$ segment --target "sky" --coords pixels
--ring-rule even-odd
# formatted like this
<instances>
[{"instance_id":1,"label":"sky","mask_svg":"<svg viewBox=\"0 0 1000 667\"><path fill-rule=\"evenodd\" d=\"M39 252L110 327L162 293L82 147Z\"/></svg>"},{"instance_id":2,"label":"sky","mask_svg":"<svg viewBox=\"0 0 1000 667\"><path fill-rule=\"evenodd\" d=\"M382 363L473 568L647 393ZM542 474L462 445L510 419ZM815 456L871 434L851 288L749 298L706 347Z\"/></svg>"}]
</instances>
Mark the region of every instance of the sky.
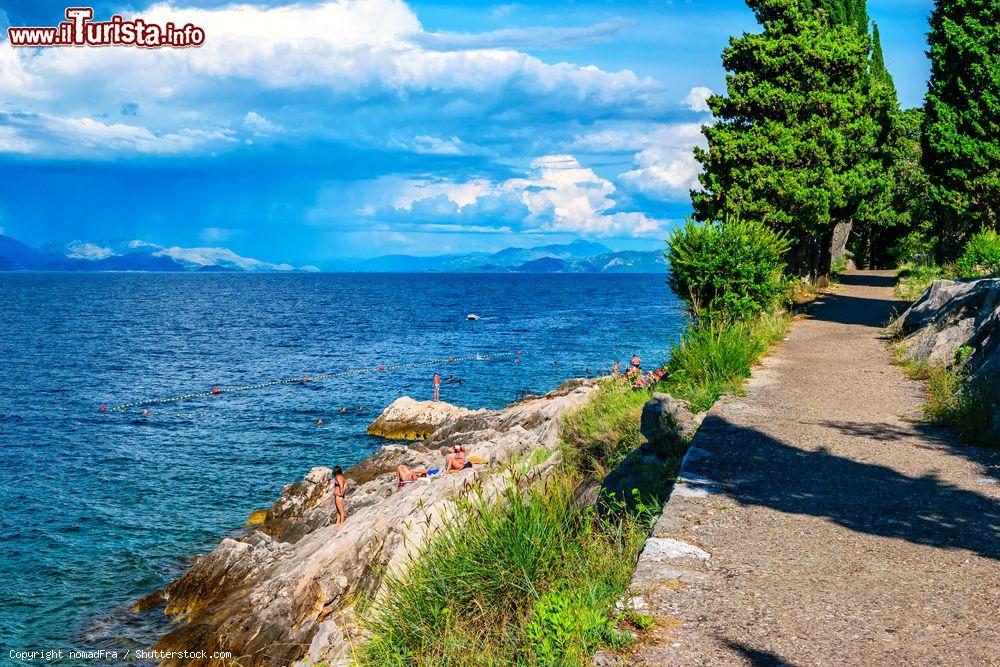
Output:
<instances>
[{"instance_id":1,"label":"sky","mask_svg":"<svg viewBox=\"0 0 1000 667\"><path fill-rule=\"evenodd\" d=\"M689 189L697 186L698 167L690 150L702 141L700 127L711 120L704 97L725 88L720 56L730 36L759 29L742 0L548 1L543 3L433 2L390 0L233 4L216 0L173 0L152 4L98 0L94 6L96 21L115 13L157 22L192 23L205 29L205 45L188 49L142 49L131 47L16 48L0 37L0 232L36 246L52 241L136 239L168 246L222 246L265 261L320 265L333 259L394 254L432 255L587 239L600 241L615 249L654 249L690 211ZM879 25L885 56L904 107L921 105L929 69L924 51L931 0L869 0L869 14ZM56 25L66 5L45 0L0 0L0 26Z\"/></svg>"}]
</instances>

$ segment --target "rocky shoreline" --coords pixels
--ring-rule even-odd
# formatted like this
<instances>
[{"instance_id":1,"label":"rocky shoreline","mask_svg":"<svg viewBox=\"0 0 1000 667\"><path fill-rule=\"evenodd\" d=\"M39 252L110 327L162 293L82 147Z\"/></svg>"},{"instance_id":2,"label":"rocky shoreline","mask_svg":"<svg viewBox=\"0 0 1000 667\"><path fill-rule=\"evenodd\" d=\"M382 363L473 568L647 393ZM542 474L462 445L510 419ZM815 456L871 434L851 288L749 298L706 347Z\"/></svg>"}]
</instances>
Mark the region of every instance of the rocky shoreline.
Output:
<instances>
[{"instance_id":1,"label":"rocky shoreline","mask_svg":"<svg viewBox=\"0 0 1000 667\"><path fill-rule=\"evenodd\" d=\"M178 623L152 647L160 651L227 651L243 665L336 664L348 662L361 635L352 610L360 597L377 600L385 571L401 571L435 531L449 521L461 521L459 504L474 494L494 499L512 484L545 476L560 460L559 445L563 415L588 403L597 380L570 380L543 397L529 397L498 411L468 411L441 403L435 411L413 401L403 401L373 423L373 429L390 435L423 438L423 442L405 445L388 445L347 472L347 524L338 532L330 468L314 467L302 480L288 485L268 510L252 514L245 536L225 539L212 551L195 562L180 578L134 603L136 611L162 610ZM488 462L454 474L440 475L397 488L395 466L441 468L444 452L456 444ZM166 659L164 665L211 665L212 659Z\"/></svg>"}]
</instances>

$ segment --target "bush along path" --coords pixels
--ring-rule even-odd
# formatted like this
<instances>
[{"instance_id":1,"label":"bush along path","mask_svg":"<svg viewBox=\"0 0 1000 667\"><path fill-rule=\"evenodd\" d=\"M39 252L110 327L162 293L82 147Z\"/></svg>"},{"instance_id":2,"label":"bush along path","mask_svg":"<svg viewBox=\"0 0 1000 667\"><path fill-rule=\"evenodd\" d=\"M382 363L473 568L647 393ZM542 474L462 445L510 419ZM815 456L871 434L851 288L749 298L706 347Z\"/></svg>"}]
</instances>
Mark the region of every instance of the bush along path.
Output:
<instances>
[{"instance_id":1,"label":"bush along path","mask_svg":"<svg viewBox=\"0 0 1000 667\"><path fill-rule=\"evenodd\" d=\"M674 665L735 664L1000 664L1000 623L1000 451L961 444L949 431L920 423L925 388L892 365L882 327L902 304L893 297L894 278L890 272L856 272L845 275L839 288L816 303L807 318L794 325L785 342L754 372L744 397L724 398L709 411L685 458L680 479L647 541L624 604L649 626L629 650L599 652L598 664Z\"/></svg>"}]
</instances>

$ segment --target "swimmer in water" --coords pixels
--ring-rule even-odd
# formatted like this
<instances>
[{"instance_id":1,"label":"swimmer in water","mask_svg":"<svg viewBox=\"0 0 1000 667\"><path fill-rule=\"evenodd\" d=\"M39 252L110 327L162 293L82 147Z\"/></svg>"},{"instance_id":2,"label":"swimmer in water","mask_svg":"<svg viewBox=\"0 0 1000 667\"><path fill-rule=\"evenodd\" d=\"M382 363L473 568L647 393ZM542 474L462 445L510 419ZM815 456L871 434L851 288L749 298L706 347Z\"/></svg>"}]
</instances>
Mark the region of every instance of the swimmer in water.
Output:
<instances>
[{"instance_id":1,"label":"swimmer in water","mask_svg":"<svg viewBox=\"0 0 1000 667\"><path fill-rule=\"evenodd\" d=\"M342 407L344 406L340 407L339 412L341 414L345 414L347 411L346 407Z\"/></svg>"},{"instance_id":2,"label":"swimmer in water","mask_svg":"<svg viewBox=\"0 0 1000 667\"><path fill-rule=\"evenodd\" d=\"M148 417L149 415L149 410L146 408L144 408L141 413L142 417Z\"/></svg>"},{"instance_id":3,"label":"swimmer in water","mask_svg":"<svg viewBox=\"0 0 1000 667\"><path fill-rule=\"evenodd\" d=\"M357 408L357 412L358 410L359 412L364 410L364 406L363 405L359 405Z\"/></svg>"},{"instance_id":4,"label":"swimmer in water","mask_svg":"<svg viewBox=\"0 0 1000 667\"><path fill-rule=\"evenodd\" d=\"M321 418L320 418L315 421L316 426L321 426L324 424L324 420Z\"/></svg>"}]
</instances>

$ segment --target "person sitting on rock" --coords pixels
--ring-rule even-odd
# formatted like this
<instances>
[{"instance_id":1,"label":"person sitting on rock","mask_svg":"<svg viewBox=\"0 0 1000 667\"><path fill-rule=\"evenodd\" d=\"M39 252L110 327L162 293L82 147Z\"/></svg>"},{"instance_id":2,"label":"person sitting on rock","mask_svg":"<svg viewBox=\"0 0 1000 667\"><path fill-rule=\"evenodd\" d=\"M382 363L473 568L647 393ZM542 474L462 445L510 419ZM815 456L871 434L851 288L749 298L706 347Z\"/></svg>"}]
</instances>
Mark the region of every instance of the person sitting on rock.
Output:
<instances>
[{"instance_id":1,"label":"person sitting on rock","mask_svg":"<svg viewBox=\"0 0 1000 667\"><path fill-rule=\"evenodd\" d=\"M473 465L466 461L464 448L459 445L455 445L452 452L446 456L445 463L445 469L447 473L457 472Z\"/></svg>"},{"instance_id":2,"label":"person sitting on rock","mask_svg":"<svg viewBox=\"0 0 1000 667\"><path fill-rule=\"evenodd\" d=\"M397 486L400 488L409 483L413 482L422 477L426 477L428 473L426 469L420 468L410 469L405 464L401 464L396 468L397 476Z\"/></svg>"},{"instance_id":3,"label":"person sitting on rock","mask_svg":"<svg viewBox=\"0 0 1000 667\"><path fill-rule=\"evenodd\" d=\"M459 445L455 445L452 453L446 457L446 464L445 468L447 473L458 472L464 469L472 467L472 463L466 460L466 454L464 446Z\"/></svg>"}]
</instances>

